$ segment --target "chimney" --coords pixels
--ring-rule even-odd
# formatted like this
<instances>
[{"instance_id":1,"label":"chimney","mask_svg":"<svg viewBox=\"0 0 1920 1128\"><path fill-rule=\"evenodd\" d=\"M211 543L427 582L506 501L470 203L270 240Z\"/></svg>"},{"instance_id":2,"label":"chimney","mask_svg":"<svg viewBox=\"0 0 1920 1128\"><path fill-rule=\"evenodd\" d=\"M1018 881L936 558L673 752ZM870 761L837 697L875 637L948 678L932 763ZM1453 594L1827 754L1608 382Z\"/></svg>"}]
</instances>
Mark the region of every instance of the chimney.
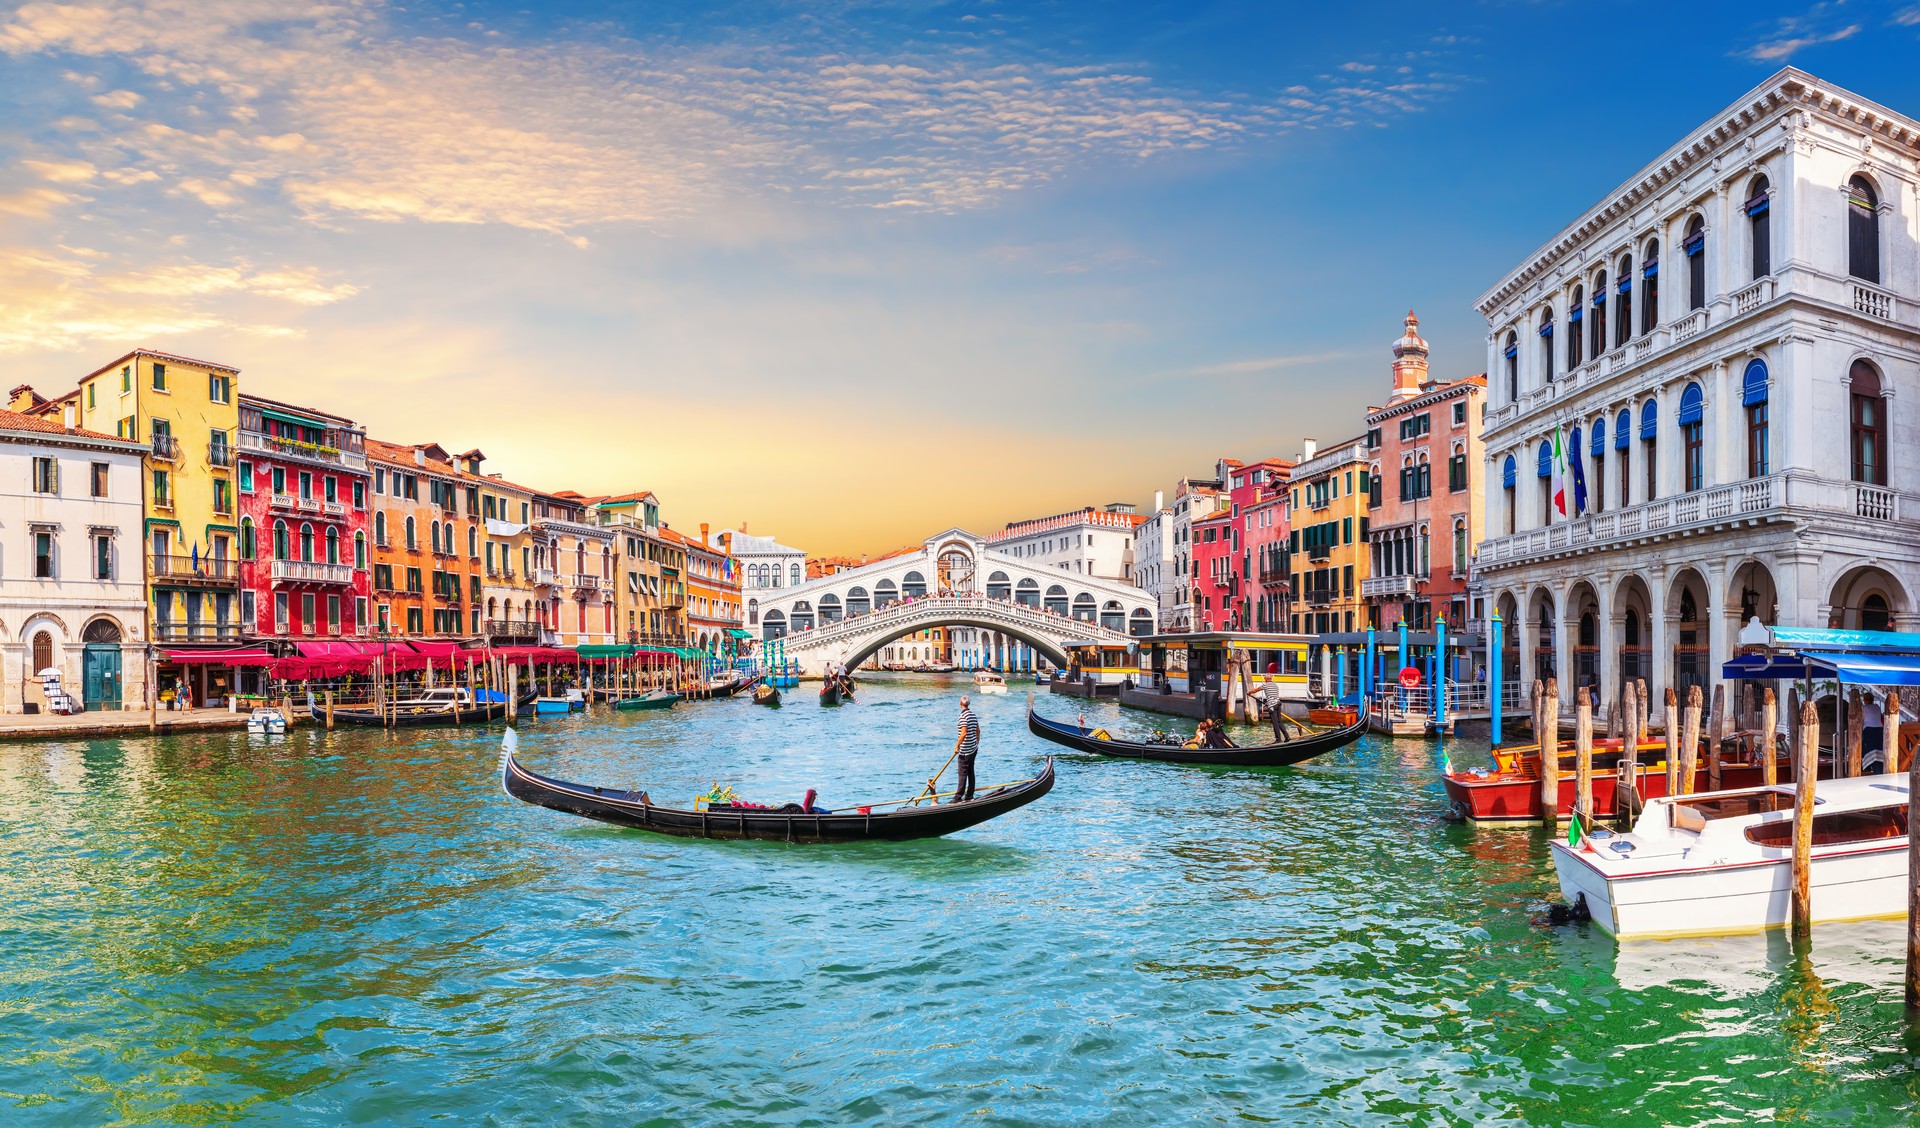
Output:
<instances>
[{"instance_id":1,"label":"chimney","mask_svg":"<svg viewBox=\"0 0 1920 1128\"><path fill-rule=\"evenodd\" d=\"M75 405L73 401L69 400L63 406L63 411L64 425L69 428L73 428L76 424L75 417Z\"/></svg>"},{"instance_id":2,"label":"chimney","mask_svg":"<svg viewBox=\"0 0 1920 1128\"><path fill-rule=\"evenodd\" d=\"M862 567L868 563L868 554L864 551L860 558Z\"/></svg>"},{"instance_id":3,"label":"chimney","mask_svg":"<svg viewBox=\"0 0 1920 1128\"><path fill-rule=\"evenodd\" d=\"M1300 461L1308 461L1315 457L1317 450L1317 440L1313 438L1307 438L1303 440L1303 452Z\"/></svg>"},{"instance_id":4,"label":"chimney","mask_svg":"<svg viewBox=\"0 0 1920 1128\"><path fill-rule=\"evenodd\" d=\"M1160 490L1156 490L1154 494L1154 510L1157 512L1164 507L1164 491Z\"/></svg>"},{"instance_id":5,"label":"chimney","mask_svg":"<svg viewBox=\"0 0 1920 1128\"><path fill-rule=\"evenodd\" d=\"M35 405L34 401L38 398L30 384L23 384L10 389L8 409L18 412L25 412Z\"/></svg>"},{"instance_id":6,"label":"chimney","mask_svg":"<svg viewBox=\"0 0 1920 1128\"><path fill-rule=\"evenodd\" d=\"M701 544L705 545L709 544L709 523L703 522L699 524Z\"/></svg>"},{"instance_id":7,"label":"chimney","mask_svg":"<svg viewBox=\"0 0 1920 1128\"><path fill-rule=\"evenodd\" d=\"M733 533L729 531L721 534L720 542L723 550L728 555L732 555L732 545Z\"/></svg>"},{"instance_id":8,"label":"chimney","mask_svg":"<svg viewBox=\"0 0 1920 1128\"><path fill-rule=\"evenodd\" d=\"M1418 317L1410 310L1404 322L1403 336L1393 346L1395 360L1393 364L1394 387L1392 401L1398 401L1417 395L1428 382L1428 345L1418 333Z\"/></svg>"}]
</instances>

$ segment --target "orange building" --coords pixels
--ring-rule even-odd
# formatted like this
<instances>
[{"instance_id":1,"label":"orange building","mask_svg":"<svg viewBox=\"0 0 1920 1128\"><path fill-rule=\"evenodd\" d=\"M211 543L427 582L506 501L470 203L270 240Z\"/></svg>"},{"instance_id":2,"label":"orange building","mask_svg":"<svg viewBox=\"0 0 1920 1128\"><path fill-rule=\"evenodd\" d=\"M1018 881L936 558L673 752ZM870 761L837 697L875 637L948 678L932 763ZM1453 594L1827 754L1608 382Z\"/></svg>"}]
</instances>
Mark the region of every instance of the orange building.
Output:
<instances>
[{"instance_id":1,"label":"orange building","mask_svg":"<svg viewBox=\"0 0 1920 1128\"><path fill-rule=\"evenodd\" d=\"M480 620L482 574L479 488L440 444L402 445L368 439L366 443L373 484L373 585L376 628L408 637L477 638L483 632Z\"/></svg>"},{"instance_id":2,"label":"orange building","mask_svg":"<svg viewBox=\"0 0 1920 1128\"><path fill-rule=\"evenodd\" d=\"M715 654L724 653L730 643L739 643L744 637L740 579L732 559L724 545L710 543L710 525L702 522L697 539L663 526L661 533L685 550L686 602L685 606L687 645Z\"/></svg>"}]
</instances>

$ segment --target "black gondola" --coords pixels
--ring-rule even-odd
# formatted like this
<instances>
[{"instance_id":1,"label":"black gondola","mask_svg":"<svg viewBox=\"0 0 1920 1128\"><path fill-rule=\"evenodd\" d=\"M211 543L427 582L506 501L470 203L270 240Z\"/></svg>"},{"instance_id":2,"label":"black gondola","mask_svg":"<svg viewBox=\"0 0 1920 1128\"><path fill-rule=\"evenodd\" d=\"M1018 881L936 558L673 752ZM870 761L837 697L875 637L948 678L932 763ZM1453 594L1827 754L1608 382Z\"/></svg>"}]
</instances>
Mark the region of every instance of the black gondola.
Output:
<instances>
[{"instance_id":1,"label":"black gondola","mask_svg":"<svg viewBox=\"0 0 1920 1128\"><path fill-rule=\"evenodd\" d=\"M503 701L474 702L463 697L456 712L449 690L437 690L421 698L392 702L384 712L373 704L334 707L334 723L372 727L421 727L485 723L509 718L509 705ZM325 722L325 706L310 701L309 712L313 720ZM533 694L522 695L519 706L524 709L533 701Z\"/></svg>"},{"instance_id":2,"label":"black gondola","mask_svg":"<svg viewBox=\"0 0 1920 1128\"><path fill-rule=\"evenodd\" d=\"M844 808L825 814L776 809L723 807L704 810L668 808L653 804L644 791L630 791L564 782L529 771L516 758L517 737L510 729L503 744L502 783L507 794L523 802L619 826L684 837L820 843L874 840L903 840L937 837L968 828L1033 802L1049 792L1055 780L1052 757L1035 779L980 790L974 799L956 804L905 806L905 800L869 805L869 809Z\"/></svg>"},{"instance_id":3,"label":"black gondola","mask_svg":"<svg viewBox=\"0 0 1920 1128\"><path fill-rule=\"evenodd\" d=\"M822 706L836 706L842 703L842 688L837 678L829 676L827 680L819 692L819 701Z\"/></svg>"},{"instance_id":4,"label":"black gondola","mask_svg":"<svg viewBox=\"0 0 1920 1128\"><path fill-rule=\"evenodd\" d=\"M778 707L781 703L781 696L778 690L771 685L763 683L755 687L752 697L753 703Z\"/></svg>"},{"instance_id":5,"label":"black gondola","mask_svg":"<svg viewBox=\"0 0 1920 1128\"><path fill-rule=\"evenodd\" d=\"M1042 718L1034 712L1032 695L1028 699L1028 723L1031 733L1070 748L1111 757L1232 766L1281 766L1294 764L1354 742L1368 728L1364 707L1354 725L1313 733L1286 742L1218 749L1119 740L1092 735L1103 730L1091 730Z\"/></svg>"}]
</instances>

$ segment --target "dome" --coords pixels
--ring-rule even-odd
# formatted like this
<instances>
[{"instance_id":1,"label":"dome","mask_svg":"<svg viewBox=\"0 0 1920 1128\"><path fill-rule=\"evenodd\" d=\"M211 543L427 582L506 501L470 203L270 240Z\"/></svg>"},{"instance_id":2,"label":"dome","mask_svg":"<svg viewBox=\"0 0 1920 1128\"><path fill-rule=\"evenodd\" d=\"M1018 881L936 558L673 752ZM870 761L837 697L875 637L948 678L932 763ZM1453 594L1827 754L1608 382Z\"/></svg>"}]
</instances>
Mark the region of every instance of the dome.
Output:
<instances>
[{"instance_id":1,"label":"dome","mask_svg":"<svg viewBox=\"0 0 1920 1128\"><path fill-rule=\"evenodd\" d=\"M1396 358L1412 355L1425 358L1429 351L1427 343L1418 333L1419 318L1410 310L1405 320L1403 336L1393 344Z\"/></svg>"}]
</instances>

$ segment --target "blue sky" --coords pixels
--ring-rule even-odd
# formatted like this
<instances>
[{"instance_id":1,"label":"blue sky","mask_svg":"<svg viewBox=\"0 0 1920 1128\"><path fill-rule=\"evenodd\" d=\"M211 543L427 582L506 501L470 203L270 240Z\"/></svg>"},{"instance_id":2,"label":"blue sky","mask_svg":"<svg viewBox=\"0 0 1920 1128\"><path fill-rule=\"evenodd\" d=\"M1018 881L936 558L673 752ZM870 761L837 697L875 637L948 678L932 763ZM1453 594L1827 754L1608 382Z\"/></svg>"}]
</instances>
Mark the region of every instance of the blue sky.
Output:
<instances>
[{"instance_id":1,"label":"blue sky","mask_svg":"<svg viewBox=\"0 0 1920 1128\"><path fill-rule=\"evenodd\" d=\"M1485 363L1473 298L1597 197L1781 65L1791 63L1897 110L1920 113L1920 7L1898 4L1012 4L1008 3L395 5L373 0L149 0L121 5L0 4L0 296L0 372L52 390L138 343L238 364L245 388L353 415L382 439L482 446L509 477L553 489L659 491L675 525L749 523L816 552L879 550L955 523L977 528L1086 503L1140 499L1221 453L1251 459L1350 436L1381 387L1404 310L1419 310L1439 376L1470 375Z\"/></svg>"}]
</instances>

